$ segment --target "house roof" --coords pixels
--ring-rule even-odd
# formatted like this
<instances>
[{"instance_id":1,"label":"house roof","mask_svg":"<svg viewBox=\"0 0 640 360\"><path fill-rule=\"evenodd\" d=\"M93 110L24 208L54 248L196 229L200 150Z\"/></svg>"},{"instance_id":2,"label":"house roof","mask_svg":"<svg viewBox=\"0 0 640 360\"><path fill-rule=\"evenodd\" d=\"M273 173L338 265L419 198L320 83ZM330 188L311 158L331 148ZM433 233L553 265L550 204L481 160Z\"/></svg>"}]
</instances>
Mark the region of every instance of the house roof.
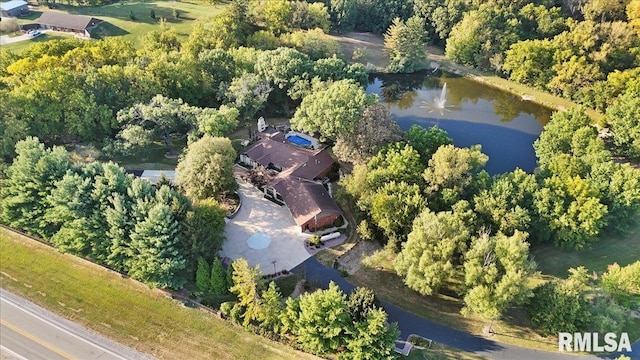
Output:
<instances>
[{"instance_id":1,"label":"house roof","mask_svg":"<svg viewBox=\"0 0 640 360\"><path fill-rule=\"evenodd\" d=\"M0 9L7 11L18 8L29 4L25 1L21 0L11 0L13 1L4 2L0 3Z\"/></svg>"},{"instance_id":2,"label":"house roof","mask_svg":"<svg viewBox=\"0 0 640 360\"><path fill-rule=\"evenodd\" d=\"M277 192L281 194L285 203L289 209L297 225L303 225L316 217L323 217L332 214L342 214L340 209L329 195L323 185L304 181L300 181L293 179L284 179L273 186Z\"/></svg>"},{"instance_id":3,"label":"house roof","mask_svg":"<svg viewBox=\"0 0 640 360\"><path fill-rule=\"evenodd\" d=\"M100 22L101 20L89 16L68 14L57 12L43 12L41 16L38 20L38 24L52 26L77 30L86 30L92 23L96 21Z\"/></svg>"},{"instance_id":4,"label":"house roof","mask_svg":"<svg viewBox=\"0 0 640 360\"><path fill-rule=\"evenodd\" d=\"M279 167L284 171L293 176L311 180L316 178L331 167L334 161L325 149L317 150L311 150L303 148L290 144L283 140L277 141L271 138L263 138L243 153L266 168L271 164Z\"/></svg>"}]
</instances>

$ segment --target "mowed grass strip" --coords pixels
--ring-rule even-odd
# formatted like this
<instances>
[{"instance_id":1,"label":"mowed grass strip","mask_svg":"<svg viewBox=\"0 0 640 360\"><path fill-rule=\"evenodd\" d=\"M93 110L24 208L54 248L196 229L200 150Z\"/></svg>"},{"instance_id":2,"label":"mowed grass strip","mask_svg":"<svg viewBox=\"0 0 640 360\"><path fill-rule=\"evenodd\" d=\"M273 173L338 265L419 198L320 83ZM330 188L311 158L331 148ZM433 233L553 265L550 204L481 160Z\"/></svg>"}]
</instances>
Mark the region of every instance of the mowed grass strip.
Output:
<instances>
[{"instance_id":1,"label":"mowed grass strip","mask_svg":"<svg viewBox=\"0 0 640 360\"><path fill-rule=\"evenodd\" d=\"M156 0L158 1L133 1L121 2L100 6L70 6L58 3L56 9L50 9L44 5L35 10L29 18L20 20L21 23L34 23L43 11L55 11L95 17L105 21L92 31L92 38L98 39L113 36L118 36L132 43L137 48L143 48L143 37L152 30L162 31L166 28L174 30L182 41L186 40L197 20L214 16L224 8L225 4L214 4L196 3ZM5 45L9 49L18 53L33 44L33 40ZM155 18L151 18L151 10L155 12ZM51 40L55 37L46 37L42 39ZM174 10L178 12L178 17L174 17ZM131 14L135 15L135 21L130 18ZM162 25L161 19L164 19L164 25Z\"/></svg>"},{"instance_id":2,"label":"mowed grass strip","mask_svg":"<svg viewBox=\"0 0 640 360\"><path fill-rule=\"evenodd\" d=\"M79 323L123 344L162 359L317 359L311 355L302 353L284 345L263 338L199 310L183 307L174 301L167 298L163 292L150 289L146 286L70 255L59 253L53 249L0 228L0 284L4 289L26 298L54 312Z\"/></svg>"},{"instance_id":3,"label":"mowed grass strip","mask_svg":"<svg viewBox=\"0 0 640 360\"><path fill-rule=\"evenodd\" d=\"M409 360L482 360L488 358L467 352L443 344L435 343L430 348L422 350L423 349L412 349L409 355L404 359Z\"/></svg>"},{"instance_id":4,"label":"mowed grass strip","mask_svg":"<svg viewBox=\"0 0 640 360\"><path fill-rule=\"evenodd\" d=\"M98 26L92 34L92 37L99 38L110 36L120 36L124 39L132 42L136 48L141 48L143 44L143 37L149 32L155 30L162 31L161 18L165 19L164 26L175 30L181 40L185 40L191 32L196 20L212 16L220 12L224 5L195 4L186 2L166 1L152 1L148 2L134 1L128 1L124 3L117 3L96 7L66 7L62 10L71 14L77 14L97 17L107 22ZM155 11L155 19L151 18L151 10ZM178 18L173 16L174 8L178 13ZM131 12L136 17L135 21L130 18Z\"/></svg>"},{"instance_id":5,"label":"mowed grass strip","mask_svg":"<svg viewBox=\"0 0 640 360\"><path fill-rule=\"evenodd\" d=\"M640 217L637 224L633 229L623 236L619 236L615 237L610 235L603 236L588 249L583 251L563 250L557 248L552 245L548 245L537 248L532 253L540 271L545 274L553 275L557 277L564 278L568 277L568 269L572 267L585 266L588 270L600 273L607 271L607 266L617 261L619 265L624 266L640 260Z\"/></svg>"},{"instance_id":6,"label":"mowed grass strip","mask_svg":"<svg viewBox=\"0 0 640 360\"><path fill-rule=\"evenodd\" d=\"M74 37L71 33L53 32L46 32L36 37L26 40L3 45L2 44L2 48L9 50L17 54L37 43L44 42L52 40L60 40Z\"/></svg>"}]
</instances>

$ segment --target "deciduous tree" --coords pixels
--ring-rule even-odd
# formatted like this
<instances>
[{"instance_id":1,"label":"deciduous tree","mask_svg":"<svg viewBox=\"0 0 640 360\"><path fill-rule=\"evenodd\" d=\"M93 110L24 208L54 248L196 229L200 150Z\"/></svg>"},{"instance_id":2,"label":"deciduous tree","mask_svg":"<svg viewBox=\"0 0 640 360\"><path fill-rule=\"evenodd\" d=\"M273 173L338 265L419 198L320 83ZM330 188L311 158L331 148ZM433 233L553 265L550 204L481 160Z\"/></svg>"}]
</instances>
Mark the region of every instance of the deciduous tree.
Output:
<instances>
[{"instance_id":1,"label":"deciduous tree","mask_svg":"<svg viewBox=\"0 0 640 360\"><path fill-rule=\"evenodd\" d=\"M451 212L434 213L427 209L422 211L415 220L407 241L394 261L394 267L399 276L401 276L408 287L424 295L430 295L437 293L442 283L454 275L459 256L465 250L470 237L469 227L457 216Z\"/></svg>"},{"instance_id":2,"label":"deciduous tree","mask_svg":"<svg viewBox=\"0 0 640 360\"><path fill-rule=\"evenodd\" d=\"M376 308L367 312L366 319L362 321L355 322L350 330L345 345L346 351L339 354L338 359L363 360L390 360L395 359L395 342L398 338L400 334L396 323L388 325L386 312L380 308Z\"/></svg>"},{"instance_id":3,"label":"deciduous tree","mask_svg":"<svg viewBox=\"0 0 640 360\"><path fill-rule=\"evenodd\" d=\"M403 135L405 141L418 152L423 163L427 165L433 154L443 145L449 145L453 143L452 139L448 135L446 131L434 126L426 129L418 125L414 124Z\"/></svg>"},{"instance_id":4,"label":"deciduous tree","mask_svg":"<svg viewBox=\"0 0 640 360\"><path fill-rule=\"evenodd\" d=\"M322 354L334 351L340 346L344 345L347 336L346 330L350 324L350 318L345 295L335 283L331 282L328 289L315 292L301 297L299 303L299 314L296 324L295 332L302 347L308 351L318 354Z\"/></svg>"},{"instance_id":5,"label":"deciduous tree","mask_svg":"<svg viewBox=\"0 0 640 360\"><path fill-rule=\"evenodd\" d=\"M275 282L271 281L266 291L262 292L262 302L260 306L260 310L257 318L260 323L260 327L265 328L276 333L279 333L281 326L280 316L284 308L282 297Z\"/></svg>"},{"instance_id":6,"label":"deciduous tree","mask_svg":"<svg viewBox=\"0 0 640 360\"><path fill-rule=\"evenodd\" d=\"M410 185L404 182L397 183L393 181L386 184L376 191L372 196L370 213L373 221L379 228L383 230L388 239L388 245L398 246L406 240L406 236L410 231L413 220L426 206L426 202L421 193L420 187L414 183Z\"/></svg>"},{"instance_id":7,"label":"deciduous tree","mask_svg":"<svg viewBox=\"0 0 640 360\"><path fill-rule=\"evenodd\" d=\"M172 143L172 134L177 133L184 133L194 127L195 121L195 110L185 103L180 99L170 99L161 95L157 95L147 104L139 103L130 108L119 111L117 116L118 122L122 124L123 128L118 136L124 141L125 147L134 149L144 147L150 145L155 139L160 138L164 143L169 153L175 155L176 153Z\"/></svg>"},{"instance_id":8,"label":"deciduous tree","mask_svg":"<svg viewBox=\"0 0 640 360\"><path fill-rule=\"evenodd\" d=\"M336 136L336 142L333 148L333 152L340 161L356 164L361 164L365 163L381 149L385 145L399 141L401 137L401 131L397 123L393 120L387 107L382 104L373 104L365 107L362 112L361 116L352 132Z\"/></svg>"},{"instance_id":9,"label":"deciduous tree","mask_svg":"<svg viewBox=\"0 0 640 360\"><path fill-rule=\"evenodd\" d=\"M261 293L264 287L264 282L260 271L259 266L254 267L250 267L245 259L241 258L233 262L233 281L234 285L229 289L232 293L236 294L238 298L238 302L235 306L239 307L242 311L243 326L249 325L251 321L258 319L260 312L261 300Z\"/></svg>"},{"instance_id":10,"label":"deciduous tree","mask_svg":"<svg viewBox=\"0 0 640 360\"><path fill-rule=\"evenodd\" d=\"M324 89L317 90L305 97L291 120L291 124L294 129L310 133L319 132L322 138L329 138L338 135L346 135L354 132L362 115L363 109L374 101L374 97L366 94L359 85L350 80L342 80L330 84Z\"/></svg>"},{"instance_id":11,"label":"deciduous tree","mask_svg":"<svg viewBox=\"0 0 640 360\"><path fill-rule=\"evenodd\" d=\"M468 289L464 297L465 306L462 311L463 314L475 313L487 319L496 319L500 317L510 304L522 304L531 292L527 285L527 279L534 272L536 265L529 257L529 245L526 241L527 233L517 231L510 237L500 233L494 236L484 233L474 239L469 250L466 254L464 263L465 283Z\"/></svg>"},{"instance_id":12,"label":"deciduous tree","mask_svg":"<svg viewBox=\"0 0 640 360\"><path fill-rule=\"evenodd\" d=\"M612 130L614 134L613 140L616 146L620 147L622 153L632 158L640 159L640 97L638 93L630 92L615 100L612 106L609 107L606 112L607 120L611 125Z\"/></svg>"},{"instance_id":13,"label":"deciduous tree","mask_svg":"<svg viewBox=\"0 0 640 360\"><path fill-rule=\"evenodd\" d=\"M204 137L189 145L185 154L180 159L176 171L176 183L180 185L185 191L187 195L193 199L198 199L215 198L227 193L233 192L237 188L237 184L233 175L233 165L236 157L236 153L231 144L231 141L227 138L204 136Z\"/></svg>"},{"instance_id":14,"label":"deciduous tree","mask_svg":"<svg viewBox=\"0 0 640 360\"><path fill-rule=\"evenodd\" d=\"M424 32L424 20L417 16L410 18L405 22L399 18L395 18L385 34L385 48L390 60L388 68L391 72L397 72L408 73L416 71L425 59L426 55L424 47L426 43L426 35Z\"/></svg>"}]
</instances>

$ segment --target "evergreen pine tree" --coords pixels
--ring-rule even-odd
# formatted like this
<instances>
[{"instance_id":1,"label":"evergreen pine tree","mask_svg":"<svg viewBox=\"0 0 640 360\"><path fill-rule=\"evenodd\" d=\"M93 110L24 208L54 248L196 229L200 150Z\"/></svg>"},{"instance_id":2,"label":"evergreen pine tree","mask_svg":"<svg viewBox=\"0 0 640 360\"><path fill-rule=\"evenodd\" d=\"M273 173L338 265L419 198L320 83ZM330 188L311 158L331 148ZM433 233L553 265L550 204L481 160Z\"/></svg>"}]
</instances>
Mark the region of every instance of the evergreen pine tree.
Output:
<instances>
[{"instance_id":1,"label":"evergreen pine tree","mask_svg":"<svg viewBox=\"0 0 640 360\"><path fill-rule=\"evenodd\" d=\"M220 259L217 257L215 257L212 264L209 288L213 294L218 295L222 295L228 292L229 287L227 283L226 277L227 277L221 263Z\"/></svg>"},{"instance_id":2,"label":"evergreen pine tree","mask_svg":"<svg viewBox=\"0 0 640 360\"><path fill-rule=\"evenodd\" d=\"M196 273L196 285L198 289L202 292L207 292L210 288L210 271L209 266L205 260L201 256L198 260L198 265Z\"/></svg>"},{"instance_id":3,"label":"evergreen pine tree","mask_svg":"<svg viewBox=\"0 0 640 360\"><path fill-rule=\"evenodd\" d=\"M233 263L231 263L227 266L226 273L226 288L229 289L234 285L233 278L233 271L234 271L233 267Z\"/></svg>"}]
</instances>

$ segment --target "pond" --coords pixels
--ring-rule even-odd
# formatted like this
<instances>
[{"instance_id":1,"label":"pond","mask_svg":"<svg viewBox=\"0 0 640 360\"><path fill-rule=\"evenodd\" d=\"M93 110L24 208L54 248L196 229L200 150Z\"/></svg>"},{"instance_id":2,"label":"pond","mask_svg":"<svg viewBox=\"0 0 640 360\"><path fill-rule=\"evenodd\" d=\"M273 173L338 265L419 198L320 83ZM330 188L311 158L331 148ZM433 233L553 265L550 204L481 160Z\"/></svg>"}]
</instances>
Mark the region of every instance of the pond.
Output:
<instances>
[{"instance_id":1,"label":"pond","mask_svg":"<svg viewBox=\"0 0 640 360\"><path fill-rule=\"evenodd\" d=\"M389 106L392 116L404 131L414 124L427 128L435 125L447 131L457 147L464 147L480 143L483 152L490 157L485 169L491 174L496 174L511 171L517 167L531 173L537 164L533 144L550 118L552 110L516 96L465 78L437 71L434 76L428 73L402 74L376 74L371 77L366 92L378 94L382 102Z\"/></svg>"}]
</instances>

